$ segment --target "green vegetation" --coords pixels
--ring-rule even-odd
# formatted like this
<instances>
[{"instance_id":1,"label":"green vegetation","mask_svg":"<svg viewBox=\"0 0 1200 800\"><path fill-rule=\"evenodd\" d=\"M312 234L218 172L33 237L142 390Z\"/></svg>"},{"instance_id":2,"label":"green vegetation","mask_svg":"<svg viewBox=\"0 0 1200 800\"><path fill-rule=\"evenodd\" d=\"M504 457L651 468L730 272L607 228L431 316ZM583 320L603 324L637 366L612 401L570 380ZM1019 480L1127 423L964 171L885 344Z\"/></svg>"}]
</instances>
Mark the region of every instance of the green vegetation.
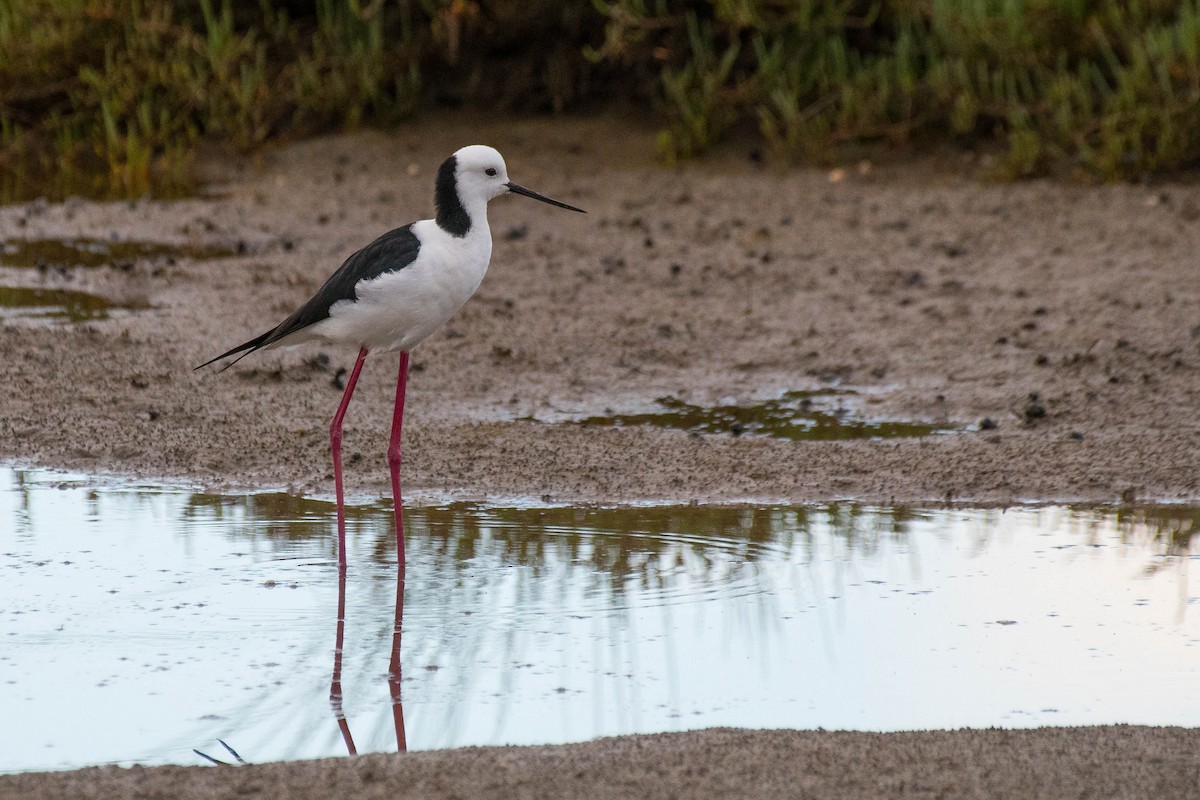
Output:
<instances>
[{"instance_id":1,"label":"green vegetation","mask_svg":"<svg viewBox=\"0 0 1200 800\"><path fill-rule=\"evenodd\" d=\"M389 124L434 103L557 111L619 100L642 105L662 119L661 151L669 161L698 155L735 127L753 126L779 158L824 161L850 145L904 146L913 143L997 144L1001 175L1015 177L1058 171L1112 181L1195 165L1200 155L1200 0L826 0L562 0L319 0L283 3L200 0L0 0L0 168L7 173L101 173L118 192L136 193L154 174L185 170L191 153L202 140L250 150L266 142L365 123Z\"/></svg>"}]
</instances>

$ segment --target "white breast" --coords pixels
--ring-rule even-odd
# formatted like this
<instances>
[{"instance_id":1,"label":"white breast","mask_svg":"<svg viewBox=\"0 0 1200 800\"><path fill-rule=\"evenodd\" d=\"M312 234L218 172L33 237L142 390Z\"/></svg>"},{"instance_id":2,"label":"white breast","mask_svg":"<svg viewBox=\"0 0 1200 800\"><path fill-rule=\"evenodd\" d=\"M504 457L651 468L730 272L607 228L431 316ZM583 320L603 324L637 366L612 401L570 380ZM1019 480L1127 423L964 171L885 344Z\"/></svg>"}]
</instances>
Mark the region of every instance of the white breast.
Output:
<instances>
[{"instance_id":1,"label":"white breast","mask_svg":"<svg viewBox=\"0 0 1200 800\"><path fill-rule=\"evenodd\" d=\"M447 322L477 290L486 272L491 252L491 237L487 225L473 225L467 236L459 238L446 234L432 219L414 223L412 230L421 243L417 259L406 267L357 284L355 301L341 301L331 306L329 318L310 326L311 335L332 342L365 346L374 353L412 349Z\"/></svg>"}]
</instances>

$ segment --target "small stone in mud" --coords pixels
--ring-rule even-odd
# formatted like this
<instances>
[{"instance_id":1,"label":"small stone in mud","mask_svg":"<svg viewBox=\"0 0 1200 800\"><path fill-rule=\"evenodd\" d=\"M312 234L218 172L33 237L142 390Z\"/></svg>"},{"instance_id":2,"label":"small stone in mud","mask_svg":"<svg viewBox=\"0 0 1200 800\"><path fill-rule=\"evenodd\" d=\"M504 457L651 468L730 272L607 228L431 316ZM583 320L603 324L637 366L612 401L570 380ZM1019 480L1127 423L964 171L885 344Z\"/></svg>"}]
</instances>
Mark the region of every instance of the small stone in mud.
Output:
<instances>
[{"instance_id":1,"label":"small stone in mud","mask_svg":"<svg viewBox=\"0 0 1200 800\"><path fill-rule=\"evenodd\" d=\"M1084 433L1077 431L1071 431L1068 435L1070 439L1077 441L1082 441L1084 438Z\"/></svg>"},{"instance_id":2,"label":"small stone in mud","mask_svg":"<svg viewBox=\"0 0 1200 800\"><path fill-rule=\"evenodd\" d=\"M1024 419L1027 424L1032 424L1038 420L1046 417L1047 413L1045 406L1040 401L1038 393L1031 393L1023 413Z\"/></svg>"},{"instance_id":3,"label":"small stone in mud","mask_svg":"<svg viewBox=\"0 0 1200 800\"><path fill-rule=\"evenodd\" d=\"M979 424L979 429L985 431L997 429L998 425L995 420L989 417L984 417Z\"/></svg>"},{"instance_id":4,"label":"small stone in mud","mask_svg":"<svg viewBox=\"0 0 1200 800\"><path fill-rule=\"evenodd\" d=\"M1049 364L1049 358L1043 354L1039 354L1035 359L1035 366L1045 366Z\"/></svg>"},{"instance_id":5,"label":"small stone in mud","mask_svg":"<svg viewBox=\"0 0 1200 800\"><path fill-rule=\"evenodd\" d=\"M135 376L131 378L130 382L133 387L139 389L143 389L148 388L149 382L147 379L141 376Z\"/></svg>"},{"instance_id":6,"label":"small stone in mud","mask_svg":"<svg viewBox=\"0 0 1200 800\"><path fill-rule=\"evenodd\" d=\"M960 257L967 254L967 249L961 245L948 242L941 242L935 245L935 248L948 257L953 258Z\"/></svg>"}]
</instances>

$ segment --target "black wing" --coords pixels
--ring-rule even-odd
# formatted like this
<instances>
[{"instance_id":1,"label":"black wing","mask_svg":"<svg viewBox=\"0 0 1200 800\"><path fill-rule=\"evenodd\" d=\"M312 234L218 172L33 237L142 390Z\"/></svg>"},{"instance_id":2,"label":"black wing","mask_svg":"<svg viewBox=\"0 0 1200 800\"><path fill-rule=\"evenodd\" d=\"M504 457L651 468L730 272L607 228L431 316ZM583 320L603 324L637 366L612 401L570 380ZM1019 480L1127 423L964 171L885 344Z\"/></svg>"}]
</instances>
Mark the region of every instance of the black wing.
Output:
<instances>
[{"instance_id":1,"label":"black wing","mask_svg":"<svg viewBox=\"0 0 1200 800\"><path fill-rule=\"evenodd\" d=\"M215 357L194 369L199 369L229 356L241 353L239 357L222 369L226 369L250 353L268 346L288 335L329 317L330 308L339 301L356 299L356 287L360 282L373 279L385 273L403 269L415 261L420 247L420 241L408 225L385 233L368 245L351 255L317 292L314 296L276 327Z\"/></svg>"}]
</instances>

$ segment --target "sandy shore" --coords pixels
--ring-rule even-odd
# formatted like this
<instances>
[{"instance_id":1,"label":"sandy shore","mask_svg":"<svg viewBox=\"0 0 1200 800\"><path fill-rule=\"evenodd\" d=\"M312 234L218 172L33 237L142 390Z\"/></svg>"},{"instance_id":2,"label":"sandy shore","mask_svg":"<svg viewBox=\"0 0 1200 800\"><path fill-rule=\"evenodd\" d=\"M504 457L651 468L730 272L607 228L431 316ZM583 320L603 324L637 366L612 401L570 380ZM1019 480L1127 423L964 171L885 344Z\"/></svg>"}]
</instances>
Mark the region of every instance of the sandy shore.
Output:
<instances>
[{"instance_id":1,"label":"sandy shore","mask_svg":"<svg viewBox=\"0 0 1200 800\"><path fill-rule=\"evenodd\" d=\"M493 262L480 292L450 325L414 353L405 442L407 500L528 497L609 503L857 500L866 503L1200 500L1200 187L1185 185L1082 187L1043 182L993 187L942 161L828 172L757 167L736 145L710 161L673 172L653 165L651 132L609 120L509 121L481 126L440 118L402 129L306 142L267 154L258 164L211 163L213 196L172 202L26 204L0 208L3 239L149 240L193 249L86 269L6 270L16 282L92 292L138 308L100 321L55 326L16 317L2 322L6 356L0 364L0 456L24 464L199 483L211 489L277 486L304 493L332 493L325 426L340 397L333 380L354 354L316 347L257 355L226 372L190 368L272 325L309 296L349 253L390 227L429 215L435 166L455 147L478 140L501 148L514 180L590 211L578 216L513 197L492 203ZM222 770L170 768L0 778L0 796L214 796L219 794L566 797L1188 796L1198 792L1194 730L1099 728L882 735L719 731L613 740L560 748L474 750ZM849 389L860 416L956 426L956 433L913 438L807 442L640 427L583 427L573 421L594 414L646 411L665 395L699 405L762 402L791 390ZM347 484L360 497L387 493L384 454L396 362L388 355L369 361L346 424ZM219 259L193 257L211 246L233 254Z\"/></svg>"},{"instance_id":2,"label":"sandy shore","mask_svg":"<svg viewBox=\"0 0 1200 800\"><path fill-rule=\"evenodd\" d=\"M820 798L828 800L870 798L1091 798L1195 798L1200 788L1195 752L1200 743L1200 730L1133 727L882 733L717 730L627 737L554 747L490 748L322 760L231 768L95 768L70 773L0 776L0 798L19 800L129 797L176 800L224 797L320 798L542 798L664 798L714 798Z\"/></svg>"}]
</instances>

